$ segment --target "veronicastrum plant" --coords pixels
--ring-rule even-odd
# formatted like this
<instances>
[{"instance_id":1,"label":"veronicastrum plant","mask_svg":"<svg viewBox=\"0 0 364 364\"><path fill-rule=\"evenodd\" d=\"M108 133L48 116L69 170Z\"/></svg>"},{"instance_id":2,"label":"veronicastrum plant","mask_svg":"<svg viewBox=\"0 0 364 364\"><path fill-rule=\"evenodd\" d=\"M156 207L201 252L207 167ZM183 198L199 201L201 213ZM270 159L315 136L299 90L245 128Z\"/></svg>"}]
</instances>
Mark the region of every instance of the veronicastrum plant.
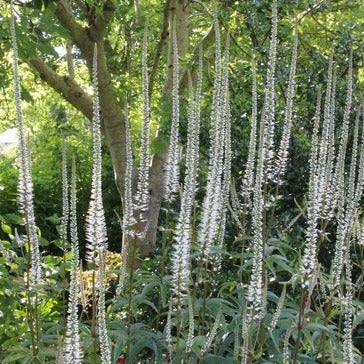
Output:
<instances>
[{"instance_id":1,"label":"veronicastrum plant","mask_svg":"<svg viewBox=\"0 0 364 364\"><path fill-rule=\"evenodd\" d=\"M13 242L0 243L1 257L6 267L4 286L17 279L15 306L23 309L21 345L12 351L10 340L5 348L4 363L14 362L108 363L354 363L360 361L360 335L363 319L362 283L363 231L361 206L364 172L364 128L363 107L355 96L354 49L348 50L345 105L339 103L342 85L339 75L341 70L333 47L327 63L326 82L315 86L316 108L309 111L313 122L306 165L308 172L306 197L301 201L292 198L296 207L287 204L287 184L291 183L291 159L297 131L297 101L299 97L300 17L292 27L287 79L282 82L280 72L280 4L275 0L271 4L269 46L264 73L257 53L248 56L252 76L247 157L242 161L243 171L236 174L237 124L232 83L235 76L233 62L238 41L228 32L218 10L201 3L208 17L214 44L212 58L201 44L188 71L178 30L180 18L171 16L165 26L170 29L171 107L162 194L163 202L155 257L141 261L135 241L146 241L152 213L150 205L159 203L151 192L156 177L153 173L153 105L150 90L153 73L149 68L150 25L145 25L141 49L141 79L140 96L141 134L136 147L132 96L128 98L124 108L123 130L114 130L125 135L125 170L123 182L123 205L119 220L122 233L120 254L109 253L103 182L103 114L100 95L104 80L100 78L104 51L101 42L94 42L92 52L92 177L89 206L85 217L86 245L82 240L78 221L76 156L72 157L71 169L67 136L63 141L62 158L59 162L62 178L62 207L59 230L60 250L58 259L41 246L42 238L36 223L31 162L31 141L22 112L15 16L12 10L10 22L13 58L14 96L18 134L18 176L19 228L13 230L4 223L3 229ZM58 283L59 291L51 292L50 286ZM187 93L180 90L183 82L187 84Z\"/></svg>"}]
</instances>

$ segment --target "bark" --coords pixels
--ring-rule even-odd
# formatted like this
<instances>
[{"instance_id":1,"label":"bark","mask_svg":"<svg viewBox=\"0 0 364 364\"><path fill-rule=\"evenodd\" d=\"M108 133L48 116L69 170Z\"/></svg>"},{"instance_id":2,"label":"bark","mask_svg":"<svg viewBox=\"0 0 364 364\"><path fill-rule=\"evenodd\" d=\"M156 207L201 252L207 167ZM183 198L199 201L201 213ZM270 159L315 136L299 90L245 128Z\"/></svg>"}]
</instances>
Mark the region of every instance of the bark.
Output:
<instances>
[{"instance_id":1,"label":"bark","mask_svg":"<svg viewBox=\"0 0 364 364\"><path fill-rule=\"evenodd\" d=\"M169 17L171 0L166 0L163 13L163 21L160 38L156 48L154 59L152 67L150 74L149 83L149 97L151 98L154 86L155 78L158 70L161 57L164 44L168 37L169 33L168 31L169 29L168 24L169 26Z\"/></svg>"},{"instance_id":2,"label":"bark","mask_svg":"<svg viewBox=\"0 0 364 364\"><path fill-rule=\"evenodd\" d=\"M153 254L156 244L156 238L159 214L163 197L163 186L165 170L164 171L167 157L167 153L160 153L153 156L152 165L150 171L150 184L151 188L150 195L150 201L148 213L147 229L145 237L143 240L136 239L132 240L138 250L138 257L142 258ZM135 228L141 232L146 228L145 224L137 224ZM134 267L140 263L131 261Z\"/></svg>"},{"instance_id":3,"label":"bark","mask_svg":"<svg viewBox=\"0 0 364 364\"><path fill-rule=\"evenodd\" d=\"M69 73L70 78L74 79L75 77L73 59L72 50L73 46L71 41L69 39L66 44L66 56L68 75Z\"/></svg>"},{"instance_id":4,"label":"bark","mask_svg":"<svg viewBox=\"0 0 364 364\"><path fill-rule=\"evenodd\" d=\"M28 60L28 64L30 65L32 69L36 71L41 79L50 86L58 93L63 97L71 104L81 112L89 119L91 120L92 116L92 99L73 79L66 75L63 76L58 74L40 59L34 59Z\"/></svg>"}]
</instances>

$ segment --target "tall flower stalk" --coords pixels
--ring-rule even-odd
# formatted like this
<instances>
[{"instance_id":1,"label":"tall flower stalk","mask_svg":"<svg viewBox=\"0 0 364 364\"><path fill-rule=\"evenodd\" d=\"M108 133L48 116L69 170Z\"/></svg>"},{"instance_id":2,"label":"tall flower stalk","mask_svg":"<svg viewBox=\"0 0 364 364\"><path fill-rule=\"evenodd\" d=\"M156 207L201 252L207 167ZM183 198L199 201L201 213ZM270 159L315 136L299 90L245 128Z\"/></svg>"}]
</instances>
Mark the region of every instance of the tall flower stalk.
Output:
<instances>
[{"instance_id":1,"label":"tall flower stalk","mask_svg":"<svg viewBox=\"0 0 364 364\"><path fill-rule=\"evenodd\" d=\"M126 107L125 114L125 135L126 157L126 164L124 186L123 216L123 228L124 234L129 235L133 235L132 227L136 222L134 215L134 208L135 208L132 197L133 161L132 142L131 137L130 124L128 112L128 107Z\"/></svg>"},{"instance_id":2,"label":"tall flower stalk","mask_svg":"<svg viewBox=\"0 0 364 364\"><path fill-rule=\"evenodd\" d=\"M336 160L335 167L334 182L336 187L334 196L333 201L337 210L336 217L339 222L343 215L344 203L342 192L344 190L344 186L345 164L347 147L349 132L349 120L351 111L352 103L353 82L352 69L352 50L349 57L347 88L346 100L343 118L338 155Z\"/></svg>"},{"instance_id":3,"label":"tall flower stalk","mask_svg":"<svg viewBox=\"0 0 364 364\"><path fill-rule=\"evenodd\" d=\"M67 157L67 154L65 137L63 135L62 142L62 213L60 227L60 238L62 246L63 254L63 263L66 264L66 249L68 238L68 232L70 215L69 194ZM64 307L66 304L66 293L63 289L62 296L62 300ZM63 284L66 285L67 280L64 274L63 280Z\"/></svg>"},{"instance_id":4,"label":"tall flower stalk","mask_svg":"<svg viewBox=\"0 0 364 364\"><path fill-rule=\"evenodd\" d=\"M133 226L136 224L136 220L134 216L135 208L132 196L133 161L132 146L130 131L130 125L128 111L128 107L126 104L125 117L125 134L126 156L126 166L124 184L123 216L122 225L123 235L122 242L121 261L119 282L116 291L116 297L118 297L121 293L126 275L127 267L129 260L130 247L129 242L130 238L134 236Z\"/></svg>"},{"instance_id":5,"label":"tall flower stalk","mask_svg":"<svg viewBox=\"0 0 364 364\"><path fill-rule=\"evenodd\" d=\"M96 280L94 280L94 301L97 300L97 309L96 316L102 364L111 364L111 351L107 333L106 323L105 300L105 258L107 250L107 237L105 217L102 198L102 180L101 176L102 166L101 141L100 108L99 103L98 88L97 45L95 44L93 59L93 118L92 122L93 136L93 166L91 196L89 208L87 216L86 235L88 253L87 257L89 262L93 263L96 274Z\"/></svg>"},{"instance_id":6,"label":"tall flower stalk","mask_svg":"<svg viewBox=\"0 0 364 364\"><path fill-rule=\"evenodd\" d=\"M28 241L30 250L30 285L33 286L40 283L42 277L41 270L41 262L38 237L34 211L33 194L33 185L31 173L31 160L29 144L26 134L21 103L21 94L18 65L18 51L15 26L15 19L13 6L11 3L11 18L10 27L13 56L14 89L15 101L15 106L18 136L17 161L19 171L18 184L18 201L20 213L23 217L26 233L26 240Z\"/></svg>"},{"instance_id":7,"label":"tall flower stalk","mask_svg":"<svg viewBox=\"0 0 364 364\"><path fill-rule=\"evenodd\" d=\"M255 182L255 186L253 198L252 221L252 225L254 233L253 238L253 256L252 271L248 288L247 299L248 304L247 319L249 323L254 317L259 318L263 313L263 262L264 254L263 231L263 220L264 198L262 190L263 172L263 164L264 158L262 154L264 148L260 148L260 156L258 157L257 172Z\"/></svg>"},{"instance_id":8,"label":"tall flower stalk","mask_svg":"<svg viewBox=\"0 0 364 364\"><path fill-rule=\"evenodd\" d=\"M266 78L265 97L260 127L258 155L253 196L252 216L253 240L253 255L252 272L248 286L247 299L248 304L247 319L249 326L252 319L257 318L261 318L264 314L263 270L264 246L263 215L265 203L265 198L263 192L263 188L266 181L267 173L273 172L270 160L274 145L273 143L274 123L274 81L276 54L277 32L277 4L276 0L272 4L272 22L271 39L267 74Z\"/></svg>"},{"instance_id":9,"label":"tall flower stalk","mask_svg":"<svg viewBox=\"0 0 364 364\"><path fill-rule=\"evenodd\" d=\"M79 254L79 247L77 225L77 212L76 167L75 160L73 157L72 164L70 200L70 228L71 250L72 255L71 262L70 282L68 306L68 313L66 327L65 352L64 358L65 364L81 364L83 355L81 346L79 329L78 306L78 298L80 293Z\"/></svg>"},{"instance_id":10,"label":"tall flower stalk","mask_svg":"<svg viewBox=\"0 0 364 364\"><path fill-rule=\"evenodd\" d=\"M333 119L331 121L331 113L332 109L331 104L332 100L333 70L334 63L333 62L333 51L332 49L329 61L328 70L328 76L324 104L322 129L319 148L318 150L319 156L317 163L317 196L318 200L315 201L320 217L323 215L321 210L325 210L324 206L330 193L330 187L332 175L332 163L333 155L332 151L334 146L329 143L334 143L333 137L329 135L334 131Z\"/></svg>"},{"instance_id":11,"label":"tall flower stalk","mask_svg":"<svg viewBox=\"0 0 364 364\"><path fill-rule=\"evenodd\" d=\"M69 197L68 184L67 161L67 156L65 139L63 137L62 144L62 215L60 229L60 238L64 247L67 240L68 233L69 215L70 211L69 210Z\"/></svg>"},{"instance_id":12,"label":"tall flower stalk","mask_svg":"<svg viewBox=\"0 0 364 364\"><path fill-rule=\"evenodd\" d=\"M220 116L221 112L220 108L221 92L221 35L217 15L215 14L214 24L215 32L215 77L213 90L212 111L212 125L210 135L209 168L208 173L206 191L202 209L202 215L199 234L199 240L201 244L201 256L204 258L209 255L210 248L216 236L217 228L217 207L213 204L215 195L220 195L221 179L221 170L219 170L219 165L222 165L221 158L222 147L218 141L223 140L223 133Z\"/></svg>"},{"instance_id":13,"label":"tall flower stalk","mask_svg":"<svg viewBox=\"0 0 364 364\"><path fill-rule=\"evenodd\" d=\"M264 131L260 136L261 147L263 152L263 163L266 168L266 172L264 172L264 180L274 178L274 163L273 165L275 151L274 148L275 114L275 80L276 64L277 42L277 24L278 20L277 7L277 1L273 0L272 5L271 37L270 43L268 65L266 78L265 95L261 122L264 126Z\"/></svg>"},{"instance_id":14,"label":"tall flower stalk","mask_svg":"<svg viewBox=\"0 0 364 364\"><path fill-rule=\"evenodd\" d=\"M289 146L293 121L293 104L295 92L295 78L297 58L298 38L297 23L295 26L295 32L293 44L291 63L288 83L287 92L286 105L284 117L284 123L283 130L278 151L276 159L275 172L274 179L278 182L276 183L282 184L282 178L286 170L287 166Z\"/></svg>"},{"instance_id":15,"label":"tall flower stalk","mask_svg":"<svg viewBox=\"0 0 364 364\"><path fill-rule=\"evenodd\" d=\"M243 197L247 200L248 204L250 204L251 195L253 191L254 179L255 164L256 160L257 144L257 127L258 129L257 120L258 111L257 108L257 98L258 100L257 91L256 68L256 62L253 57L252 66L252 109L250 126L250 132L249 145L248 156L243 182L242 193Z\"/></svg>"},{"instance_id":16,"label":"tall flower stalk","mask_svg":"<svg viewBox=\"0 0 364 364\"><path fill-rule=\"evenodd\" d=\"M200 62L197 85L197 93L195 97L190 76L189 79L189 94L188 117L188 131L187 140L186 163L186 173L184 179L184 183L181 202L181 207L176 228L174 250L172 260L173 270L172 289L178 301L180 297L188 292L188 287L190 280L190 253L192 237L192 216L197 179L197 173L199 149L199 132L200 128L199 109L199 101L201 89L202 75L202 61L200 55Z\"/></svg>"},{"instance_id":17,"label":"tall flower stalk","mask_svg":"<svg viewBox=\"0 0 364 364\"><path fill-rule=\"evenodd\" d=\"M92 123L93 145L93 161L92 178L91 195L86 224L87 254L87 261L95 264L97 256L99 250L106 250L107 244L107 237L105 217L102 198L102 162L101 139L100 111L98 85L97 56L97 47L95 43L93 62L93 118Z\"/></svg>"},{"instance_id":18,"label":"tall flower stalk","mask_svg":"<svg viewBox=\"0 0 364 364\"><path fill-rule=\"evenodd\" d=\"M364 168L364 116L362 123L362 131L360 157L358 162L356 157L357 151L357 142L360 116L363 110L360 107L357 112L353 142L352 157L348 181L348 188L346 193L347 205L345 216L345 222L344 226L345 232L340 234L346 238L340 246L337 241L334 260L333 275L334 287L339 287L342 271L345 270L345 293L342 306L344 315L343 355L345 363L353 364L355 362L354 357L354 350L352 334L353 332L353 319L354 315L353 298L353 292L354 290L352 278L352 263L350 257L350 249L351 245L354 240L354 225L357 219L359 202L361 198L363 190ZM338 248L342 248L342 266L341 271L338 264L340 252ZM361 243L361 234L359 234L358 242Z\"/></svg>"},{"instance_id":19,"label":"tall flower stalk","mask_svg":"<svg viewBox=\"0 0 364 364\"><path fill-rule=\"evenodd\" d=\"M334 171L335 163L335 125L336 121L335 112L336 107L335 103L336 95L336 83L337 79L336 70L335 68L333 71L333 76L330 106L329 125L328 149L325 178L325 186L323 202L322 210L321 214L322 218L328 220L328 221L333 219L335 210L335 201L332 201L332 197L335 196L335 175Z\"/></svg>"},{"instance_id":20,"label":"tall flower stalk","mask_svg":"<svg viewBox=\"0 0 364 364\"><path fill-rule=\"evenodd\" d=\"M190 74L188 72L188 89L189 93L187 114L188 118L186 160L186 173L184 177L180 211L174 237L174 241L172 260L172 270L173 268L172 281L173 305L177 310L176 326L177 332L177 349L179 344L179 339L181 327L180 315L179 311L183 303L181 299L187 296L188 304L189 326L185 352L188 356L192 348L195 327L194 314L194 300L191 296L190 288L191 278L191 246L193 235L193 224L192 219L197 183L199 156L200 111L200 104L203 72L202 47L200 47L198 72L196 90L196 94L194 91ZM168 347L170 358L172 354L171 346L170 324L171 307L168 315L169 319L167 327L167 337ZM176 361L178 361L178 352Z\"/></svg>"},{"instance_id":21,"label":"tall flower stalk","mask_svg":"<svg viewBox=\"0 0 364 364\"><path fill-rule=\"evenodd\" d=\"M348 140L349 132L349 120L351 111L352 99L352 89L353 85L352 74L352 50L349 57L348 83L347 88L346 103L344 111L341 135L337 161L335 167L335 178L336 182L335 201L337 208L336 216L337 224L337 237L335 247L335 253L333 263L333 283L334 287L338 286L341 278L345 253L345 242L347 241L351 226L351 218L353 213L356 208L356 201L353 200L353 192L349 192L349 196L345 192L345 164ZM350 182L348 191L354 191L354 177L356 162L356 158L352 159L349 178ZM357 123L359 122L357 118Z\"/></svg>"},{"instance_id":22,"label":"tall flower stalk","mask_svg":"<svg viewBox=\"0 0 364 364\"><path fill-rule=\"evenodd\" d=\"M223 101L222 105L223 107L222 114L224 130L224 159L222 181L222 187L219 204L220 204L220 213L219 224L220 224L218 232L217 241L218 253L216 259L216 270L220 270L221 266L221 251L224 242L226 225L226 211L228 207L230 194L231 182L231 161L232 157L231 153L231 120L229 90L229 49L230 37L227 32L225 47L224 65L223 69L222 82Z\"/></svg>"},{"instance_id":23,"label":"tall flower stalk","mask_svg":"<svg viewBox=\"0 0 364 364\"><path fill-rule=\"evenodd\" d=\"M148 30L147 26L145 26L143 41L142 58L142 100L143 104L142 109L143 119L141 136L140 157L140 163L138 173L138 179L136 196L135 201L136 207L139 211L141 220L145 220L149 204L149 186L150 164L150 107L149 103L148 76L147 58Z\"/></svg>"},{"instance_id":24,"label":"tall flower stalk","mask_svg":"<svg viewBox=\"0 0 364 364\"><path fill-rule=\"evenodd\" d=\"M308 195L307 218L306 244L301 266L302 282L302 286L308 288L311 282L313 274L317 265L316 254L317 256L317 234L318 236L317 224L319 212L318 195L317 166L319 138L320 117L321 107L321 89L319 88L317 93L316 110L314 120L314 126L312 138L310 165L309 190Z\"/></svg>"},{"instance_id":25,"label":"tall flower stalk","mask_svg":"<svg viewBox=\"0 0 364 364\"><path fill-rule=\"evenodd\" d=\"M345 188L344 184L345 180L345 160L348 137L349 119L352 87L351 72L351 57L350 55L347 102L345 109L339 149L336 158L336 164L334 169L335 151L335 104L336 82L336 73L333 67L333 50L330 56L328 71L328 78L324 104L322 129L320 136L318 134L319 130L320 108L321 100L318 100L316 111L314 133L311 153L310 168L309 197L307 215L307 226L306 239L307 243L305 250L301 268L301 273L303 277L302 285L307 288L310 284L313 272L317 270L317 242L319 234L318 227L319 219L324 219L328 220L332 219L335 206L337 206L337 216L338 226L337 235L336 252L340 252L347 235L344 221L348 206L345 201ZM351 171L351 175L354 176L356 172L356 147L355 145ZM335 270L337 259L339 259L339 267L341 264L340 256L335 253L334 268ZM356 136L354 139L356 145L357 143L358 131L356 127ZM340 278L338 274L335 279Z\"/></svg>"},{"instance_id":26,"label":"tall flower stalk","mask_svg":"<svg viewBox=\"0 0 364 364\"><path fill-rule=\"evenodd\" d=\"M212 125L210 135L209 165L205 197L203 203L202 210L202 214L198 237L201 247L200 255L203 260L210 256L212 246L217 238L223 215L221 209L222 205L221 200L221 196L223 192L224 166L225 147L226 139L226 124L229 120L228 116L224 114L229 110L227 93L228 83L228 61L224 64L225 70L223 69L223 65L221 53L221 33L216 13L215 16L215 77L213 90L212 111ZM228 44L227 46L226 55L228 59Z\"/></svg>"},{"instance_id":27,"label":"tall flower stalk","mask_svg":"<svg viewBox=\"0 0 364 364\"><path fill-rule=\"evenodd\" d=\"M358 110L355 123L353 140L352 143L352 152L346 191L345 190L341 192L342 208L342 213L337 216L337 239L336 241L332 275L334 287L338 287L342 276L345 260L344 260L346 252L349 248L350 244L350 239L357 215L357 211L362 194L363 189L364 165L364 127L362 131L360 157L357 157L358 151L358 138L360 115L360 110Z\"/></svg>"},{"instance_id":28,"label":"tall flower stalk","mask_svg":"<svg viewBox=\"0 0 364 364\"><path fill-rule=\"evenodd\" d=\"M172 51L173 55L172 98L172 120L168 153L167 158L165 182L165 198L170 201L178 191L179 185L179 146L179 114L180 110L179 105L179 66L178 53L177 38L176 21L174 17L172 31Z\"/></svg>"}]
</instances>

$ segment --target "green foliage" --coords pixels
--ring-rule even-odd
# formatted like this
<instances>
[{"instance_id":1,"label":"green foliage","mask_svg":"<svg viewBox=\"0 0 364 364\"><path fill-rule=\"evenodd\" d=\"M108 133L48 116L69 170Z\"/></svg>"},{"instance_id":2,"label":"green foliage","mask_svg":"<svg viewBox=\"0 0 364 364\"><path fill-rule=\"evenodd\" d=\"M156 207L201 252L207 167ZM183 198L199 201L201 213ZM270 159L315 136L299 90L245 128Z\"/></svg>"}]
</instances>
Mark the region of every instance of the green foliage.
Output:
<instances>
[{"instance_id":1,"label":"green foliage","mask_svg":"<svg viewBox=\"0 0 364 364\"><path fill-rule=\"evenodd\" d=\"M0 363L54 363L62 356L68 285L71 255L62 251L70 246L59 239L61 204L61 138L66 137L68 157L75 156L77 165L77 203L81 253L84 257L84 221L90 195L92 140L89 122L66 103L64 99L35 78L27 61L37 55L61 75L67 71L63 48L70 35L53 17L57 1L33 0L18 8L17 30L20 50L24 112L31 143L36 219L39 232L45 280L39 290L39 349L35 355L32 349L32 335L29 325L28 289L26 283L29 251L26 246L20 248L15 237L23 228L16 201L17 173L14 149L0 156ZM278 97L276 101L279 136L282 128L286 84L295 18L299 18L299 54L296 84L295 116L287 182L279 191L281 198L273 204L266 220L268 239L265 254L267 312L262 321L247 334L255 343L254 361L264 363L283 363L284 344L292 352L298 336L298 323L301 306L299 269L302 249L305 243L308 165L311 143L316 85L326 83L328 56L333 46L338 73L337 119L341 121L345 100L345 77L349 45L354 50L355 98L357 102L364 84L363 53L364 5L360 0L323 2L316 11L311 1L283 1L279 2L279 48L276 85ZM225 244L221 249L222 267L218 273L213 265L201 267L194 256L192 275L196 283L192 291L195 332L190 353L186 353L190 315L187 300L172 314L171 327L174 359L190 363L240 363L243 325L246 305L245 297L252 264L251 217L241 212L241 219L247 229L242 231L232 216L228 216ZM130 363L163 363L168 361L167 323L170 295L172 241L179 205L177 201L161 209L156 252L128 275L121 297L114 298L117 281L110 278L107 296L107 318L114 363L122 352ZM231 1L218 2L220 23L231 35L231 91L233 171L236 186L240 186L245 167L249 141L251 98L251 61L253 54L258 64L258 93L263 93L270 26L270 0ZM127 1L118 1L114 18L108 30L104 44L113 85L118 101L129 98L134 155L138 158L141 121L141 41L145 20L149 23L149 68L160 36L163 2L140 0L136 9ZM333 254L332 232L337 228L334 223L326 227L318 253L322 269L312 295L301 334L298 361L304 363L343 363L342 342L343 315L340 299L324 300L329 294L329 269ZM153 153L166 151L170 122L170 101L163 93L168 47L163 48L151 102ZM212 90L214 49L206 43L202 111L199 187L196 197L195 222L197 226L206 176ZM0 105L0 131L14 126L13 93L11 83L9 28L6 20L0 23ZM121 231L115 211L120 212L120 196L115 186L112 163L105 143L103 157L103 196L111 251L120 251ZM353 251L353 276L357 284L353 337L356 360L364 355L364 294L361 288L364 271L364 248L358 244ZM202 37L210 32L211 20L203 5L212 6L208 1L192 2L190 46L186 59L181 60L182 69L189 69L194 79L197 65L195 49ZM91 308L87 307L80 313L82 346L85 353L85 363L99 363L98 343L93 326ZM77 66L76 80L84 89L89 89L89 74L77 50L74 55ZM284 285L288 288L284 304L274 330L268 331ZM186 145L187 125L186 96L182 89L181 144ZM219 312L221 319L211 345L205 353L203 349ZM4 1L0 5L2 20L9 15L9 6ZM109 276L120 273L119 266L107 266ZM102 10L98 1L95 13ZM95 5L95 1L86 1L88 6ZM289 340L283 341L289 331ZM129 40L126 29L132 34Z\"/></svg>"}]
</instances>

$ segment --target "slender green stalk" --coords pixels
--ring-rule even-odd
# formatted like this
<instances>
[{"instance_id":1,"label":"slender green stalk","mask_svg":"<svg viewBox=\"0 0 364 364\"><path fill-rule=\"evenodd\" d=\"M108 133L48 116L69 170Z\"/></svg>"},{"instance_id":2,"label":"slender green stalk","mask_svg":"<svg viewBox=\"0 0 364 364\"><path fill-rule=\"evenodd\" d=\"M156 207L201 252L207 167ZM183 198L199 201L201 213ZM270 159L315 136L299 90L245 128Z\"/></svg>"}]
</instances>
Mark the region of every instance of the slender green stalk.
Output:
<instances>
[{"instance_id":1,"label":"slender green stalk","mask_svg":"<svg viewBox=\"0 0 364 364\"><path fill-rule=\"evenodd\" d=\"M162 244L161 249L161 256L159 268L159 277L161 286L161 290L163 290L164 284L163 280L165 276L166 272L166 265L168 257L167 242L167 234L163 234L161 243ZM161 291L158 297L158 307L157 305L158 311L156 317L156 331L158 331L161 323L161 317L163 306L163 302L162 293ZM167 210L165 221L165 226L169 227L169 214L168 212L170 208L170 204L171 203L167 202L166 210Z\"/></svg>"},{"instance_id":2,"label":"slender green stalk","mask_svg":"<svg viewBox=\"0 0 364 364\"><path fill-rule=\"evenodd\" d=\"M129 264L128 268L129 268L128 290L127 303L127 348L126 352L127 356L125 357L129 358L130 356L131 344L131 327L133 323L132 305L133 293L134 270L134 267L136 255L136 244L132 244L131 258Z\"/></svg>"},{"instance_id":3,"label":"slender green stalk","mask_svg":"<svg viewBox=\"0 0 364 364\"><path fill-rule=\"evenodd\" d=\"M92 308L91 329L91 334L93 338L94 343L93 348L93 358L94 364L98 363L97 362L97 336L96 315L97 310L96 303L97 305L96 298L96 270L95 263L93 264L92 279Z\"/></svg>"},{"instance_id":4,"label":"slender green stalk","mask_svg":"<svg viewBox=\"0 0 364 364\"><path fill-rule=\"evenodd\" d=\"M292 355L292 364L295 364L297 361L297 356L299 351L303 326L304 320L304 314L306 303L307 297L308 297L307 293L307 289L301 288L300 301L300 305L298 321L297 326L297 336L294 347Z\"/></svg>"},{"instance_id":5,"label":"slender green stalk","mask_svg":"<svg viewBox=\"0 0 364 364\"><path fill-rule=\"evenodd\" d=\"M180 343L181 327L181 311L182 307L181 302L181 297L180 294L177 298L176 311L176 353L176 363L179 363L179 347Z\"/></svg>"}]
</instances>

